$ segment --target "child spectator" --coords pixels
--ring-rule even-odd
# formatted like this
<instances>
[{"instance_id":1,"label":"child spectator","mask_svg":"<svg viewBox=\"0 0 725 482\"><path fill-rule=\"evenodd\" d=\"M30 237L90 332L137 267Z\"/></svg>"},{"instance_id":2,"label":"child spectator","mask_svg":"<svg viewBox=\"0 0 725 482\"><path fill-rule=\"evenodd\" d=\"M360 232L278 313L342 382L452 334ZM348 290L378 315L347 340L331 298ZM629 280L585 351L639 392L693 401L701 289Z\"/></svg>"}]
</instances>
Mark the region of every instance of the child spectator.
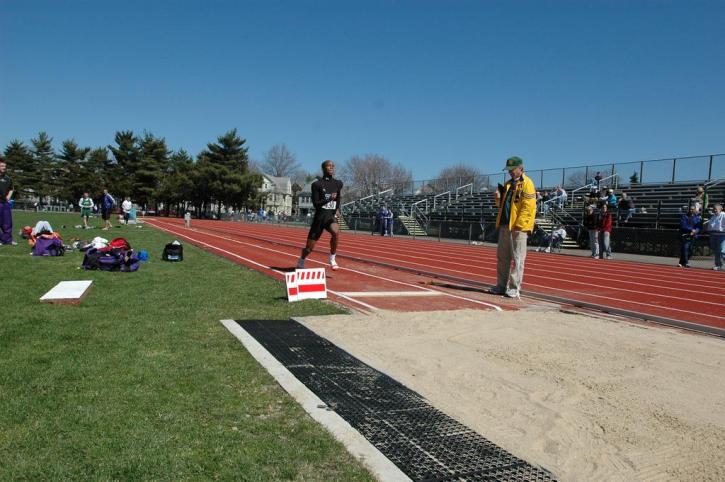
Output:
<instances>
[{"instance_id":1,"label":"child spectator","mask_svg":"<svg viewBox=\"0 0 725 482\"><path fill-rule=\"evenodd\" d=\"M132 210L133 206L131 202L129 197L126 197L122 203L121 207L123 212L123 216L124 224L127 226L130 218L130 214Z\"/></svg>"}]
</instances>

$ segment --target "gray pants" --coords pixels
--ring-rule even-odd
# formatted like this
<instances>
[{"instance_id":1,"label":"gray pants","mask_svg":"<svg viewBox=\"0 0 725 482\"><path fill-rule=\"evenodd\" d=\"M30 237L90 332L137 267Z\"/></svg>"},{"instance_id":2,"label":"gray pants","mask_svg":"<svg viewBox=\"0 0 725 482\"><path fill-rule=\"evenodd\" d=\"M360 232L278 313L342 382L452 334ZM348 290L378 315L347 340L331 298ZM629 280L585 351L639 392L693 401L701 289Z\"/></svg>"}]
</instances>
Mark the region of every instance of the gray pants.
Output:
<instances>
[{"instance_id":1,"label":"gray pants","mask_svg":"<svg viewBox=\"0 0 725 482\"><path fill-rule=\"evenodd\" d=\"M599 234L598 230L594 229L588 230L590 247L591 249L592 257L599 257Z\"/></svg>"},{"instance_id":2,"label":"gray pants","mask_svg":"<svg viewBox=\"0 0 725 482\"><path fill-rule=\"evenodd\" d=\"M506 226L501 226L499 230L497 252L497 285L500 290L511 289L520 290L523 278L524 270L524 266L527 250L527 243L528 233L520 231L510 231ZM511 264L513 260L513 269Z\"/></svg>"},{"instance_id":3,"label":"gray pants","mask_svg":"<svg viewBox=\"0 0 725 482\"><path fill-rule=\"evenodd\" d=\"M610 233L602 231L599 233L600 241L600 247L601 253L603 258L608 258L611 256L610 237Z\"/></svg>"}]
</instances>

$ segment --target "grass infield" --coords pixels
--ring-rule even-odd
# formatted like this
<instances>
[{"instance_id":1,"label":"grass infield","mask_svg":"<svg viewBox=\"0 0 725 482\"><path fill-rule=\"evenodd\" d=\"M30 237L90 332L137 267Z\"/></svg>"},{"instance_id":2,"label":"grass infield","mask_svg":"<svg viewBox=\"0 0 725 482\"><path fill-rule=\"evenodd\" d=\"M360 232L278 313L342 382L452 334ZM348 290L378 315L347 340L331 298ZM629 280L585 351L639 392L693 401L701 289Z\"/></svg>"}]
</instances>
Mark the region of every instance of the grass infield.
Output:
<instances>
[{"instance_id":1,"label":"grass infield","mask_svg":"<svg viewBox=\"0 0 725 482\"><path fill-rule=\"evenodd\" d=\"M68 243L73 238L126 237L135 249L147 249L151 258L135 273L88 272L79 269L83 253L71 252L60 258L33 258L25 241L15 236L18 246L0 246L0 275L3 281L0 297L0 480L298 480L302 481L373 480L372 476L294 402L221 325L219 319L284 319L295 316L341 313L339 308L313 300L289 304L281 283L185 243L183 263L160 262L162 247L173 238L152 228L122 227L110 231L74 229L81 219L76 215L14 212L14 231L46 218ZM37 300L60 280L93 279L92 289L80 306L43 304Z\"/></svg>"}]
</instances>

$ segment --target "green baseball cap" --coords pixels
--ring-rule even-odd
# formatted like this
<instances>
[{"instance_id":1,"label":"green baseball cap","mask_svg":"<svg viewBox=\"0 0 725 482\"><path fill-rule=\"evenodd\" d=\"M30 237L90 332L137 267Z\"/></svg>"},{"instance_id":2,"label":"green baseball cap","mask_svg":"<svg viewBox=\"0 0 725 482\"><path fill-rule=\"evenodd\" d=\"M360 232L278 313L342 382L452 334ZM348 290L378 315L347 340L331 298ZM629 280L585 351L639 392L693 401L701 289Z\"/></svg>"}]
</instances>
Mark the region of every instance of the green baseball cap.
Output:
<instances>
[{"instance_id":1,"label":"green baseball cap","mask_svg":"<svg viewBox=\"0 0 725 482\"><path fill-rule=\"evenodd\" d=\"M520 158L516 156L511 156L513 157L508 158L506 162L506 167L502 170L508 170L508 171L512 170L517 167L519 167L523 165L523 160Z\"/></svg>"}]
</instances>

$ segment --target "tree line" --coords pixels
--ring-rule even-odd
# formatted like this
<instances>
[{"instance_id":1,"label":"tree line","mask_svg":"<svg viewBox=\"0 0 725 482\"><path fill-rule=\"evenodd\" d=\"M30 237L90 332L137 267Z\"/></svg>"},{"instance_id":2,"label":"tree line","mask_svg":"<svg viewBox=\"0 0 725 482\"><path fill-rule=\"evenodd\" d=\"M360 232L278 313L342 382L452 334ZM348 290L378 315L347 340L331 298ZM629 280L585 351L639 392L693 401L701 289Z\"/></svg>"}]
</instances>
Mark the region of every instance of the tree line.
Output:
<instances>
[{"instance_id":1,"label":"tree line","mask_svg":"<svg viewBox=\"0 0 725 482\"><path fill-rule=\"evenodd\" d=\"M133 131L117 131L114 138L114 144L95 148L79 146L73 138L63 141L59 152L53 148L53 139L45 132L41 132L27 144L17 139L11 141L3 151L9 165L19 198L31 199L36 198L43 202L51 200L75 204L85 191L96 197L106 188L117 196L130 198L137 204L149 210L163 205L167 213L171 209L181 210L191 206L199 212L206 212L213 206L220 210L222 205L239 209L258 198L258 189L262 183L261 174L250 168L246 142L234 129L218 137L194 158L184 149L171 150L164 139L147 132L137 136Z\"/></svg>"},{"instance_id":2,"label":"tree line","mask_svg":"<svg viewBox=\"0 0 725 482\"><path fill-rule=\"evenodd\" d=\"M164 139L148 132L138 135L130 130L116 131L113 144L94 148L81 146L73 139L63 141L59 150L54 149L53 140L46 132L41 132L27 144L18 138L13 140L3 149L15 184L18 199L38 199L42 203L53 201L75 204L86 190L94 199L106 188L117 197L130 197L133 202L145 209L158 211L161 205L165 213L193 208L197 214L215 209L219 212L223 206L238 210L243 207L255 208L262 204L265 193L260 193L263 172L276 177L291 177L295 194L318 175L319 171L307 172L302 169L293 152L284 144L276 144L266 152L261 162L250 159L245 139L239 136L236 129L231 129L212 142L194 158L185 149L171 150ZM412 184L412 171L378 154L353 155L338 165L338 177L344 180L348 199L370 195L392 187ZM463 178L478 175L477 169L460 163L440 170L439 178Z\"/></svg>"}]
</instances>

